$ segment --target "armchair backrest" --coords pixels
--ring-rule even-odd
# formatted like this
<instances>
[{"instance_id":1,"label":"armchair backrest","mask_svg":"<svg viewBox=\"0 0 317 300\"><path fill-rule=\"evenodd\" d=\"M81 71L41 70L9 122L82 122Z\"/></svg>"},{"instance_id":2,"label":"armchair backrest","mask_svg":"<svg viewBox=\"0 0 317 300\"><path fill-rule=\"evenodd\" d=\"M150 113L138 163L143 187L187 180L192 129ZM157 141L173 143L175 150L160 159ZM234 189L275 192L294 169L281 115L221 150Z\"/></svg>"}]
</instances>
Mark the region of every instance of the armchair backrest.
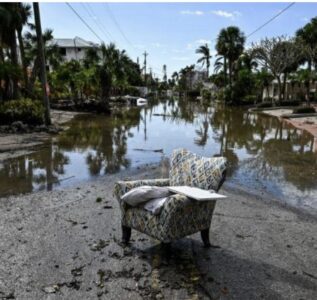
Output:
<instances>
[{"instance_id":1,"label":"armchair backrest","mask_svg":"<svg viewBox=\"0 0 317 300\"><path fill-rule=\"evenodd\" d=\"M202 189L218 191L225 179L226 169L226 158L222 157L213 157L209 158L200 156L193 153L185 149L178 149L173 151L171 158L171 164L169 176L171 186L185 185L190 186L197 187Z\"/></svg>"}]
</instances>

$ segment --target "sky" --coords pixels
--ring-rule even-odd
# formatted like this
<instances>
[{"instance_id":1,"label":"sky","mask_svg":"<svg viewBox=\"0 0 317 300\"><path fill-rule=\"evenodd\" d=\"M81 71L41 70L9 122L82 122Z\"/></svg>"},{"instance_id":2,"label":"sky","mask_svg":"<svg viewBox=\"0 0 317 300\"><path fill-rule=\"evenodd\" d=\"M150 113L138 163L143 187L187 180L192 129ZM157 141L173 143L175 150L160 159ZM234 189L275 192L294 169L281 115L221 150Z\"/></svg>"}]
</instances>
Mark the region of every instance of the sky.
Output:
<instances>
[{"instance_id":1,"label":"sky","mask_svg":"<svg viewBox=\"0 0 317 300\"><path fill-rule=\"evenodd\" d=\"M105 43L114 42L121 49L125 49L131 58L136 61L138 56L142 64L144 50L149 53L147 59L148 65L158 77L162 77L162 66L166 63L169 76L187 65L196 63L199 57L194 51L202 44L208 43L214 60L216 55L215 46L215 39L222 28L233 25L238 27L247 35L284 9L290 3L93 3L70 3L73 7ZM42 26L43 30L47 28L53 29L54 38L73 38L77 36L90 41L100 43L100 41L84 24L65 3L40 3ZM262 29L248 38L246 42L247 47L265 37L271 37L279 35L293 36L296 31L307 23L313 17L317 16L317 3L296 3L277 18Z\"/></svg>"}]
</instances>

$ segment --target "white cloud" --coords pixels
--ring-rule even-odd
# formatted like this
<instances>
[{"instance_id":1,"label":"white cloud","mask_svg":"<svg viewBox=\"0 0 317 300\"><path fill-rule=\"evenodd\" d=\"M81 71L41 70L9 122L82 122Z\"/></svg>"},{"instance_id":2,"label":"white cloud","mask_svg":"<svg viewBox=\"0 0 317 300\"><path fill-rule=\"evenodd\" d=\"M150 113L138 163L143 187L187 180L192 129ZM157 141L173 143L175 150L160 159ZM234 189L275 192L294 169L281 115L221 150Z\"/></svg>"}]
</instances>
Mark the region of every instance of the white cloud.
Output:
<instances>
[{"instance_id":1,"label":"white cloud","mask_svg":"<svg viewBox=\"0 0 317 300\"><path fill-rule=\"evenodd\" d=\"M200 40L196 40L195 43L198 44L206 44L210 45L211 43L211 41L210 40L202 39L198 39Z\"/></svg>"},{"instance_id":2,"label":"white cloud","mask_svg":"<svg viewBox=\"0 0 317 300\"><path fill-rule=\"evenodd\" d=\"M234 19L242 15L240 12L236 11L231 12L222 10L215 10L210 12L213 14L221 17L227 18Z\"/></svg>"},{"instance_id":3,"label":"white cloud","mask_svg":"<svg viewBox=\"0 0 317 300\"><path fill-rule=\"evenodd\" d=\"M300 19L302 20L301 21L305 22L309 22L309 18L308 17L304 17Z\"/></svg>"},{"instance_id":4,"label":"white cloud","mask_svg":"<svg viewBox=\"0 0 317 300\"><path fill-rule=\"evenodd\" d=\"M179 14L188 15L195 15L199 16L204 15L204 12L199 10L192 11L190 10L183 10L179 12L181 13Z\"/></svg>"}]
</instances>

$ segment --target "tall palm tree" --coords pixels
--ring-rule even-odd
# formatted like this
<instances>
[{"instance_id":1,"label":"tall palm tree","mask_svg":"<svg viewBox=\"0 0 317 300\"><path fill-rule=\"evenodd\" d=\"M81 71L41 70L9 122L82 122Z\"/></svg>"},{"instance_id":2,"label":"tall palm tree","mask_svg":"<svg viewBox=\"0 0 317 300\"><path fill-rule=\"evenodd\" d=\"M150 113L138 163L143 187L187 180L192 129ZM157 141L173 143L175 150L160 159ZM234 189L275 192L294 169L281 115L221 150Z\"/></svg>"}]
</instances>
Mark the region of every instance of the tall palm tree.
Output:
<instances>
[{"instance_id":1,"label":"tall palm tree","mask_svg":"<svg viewBox=\"0 0 317 300\"><path fill-rule=\"evenodd\" d=\"M224 70L224 62L221 61L224 60L225 60L223 56L219 56L216 60L214 64L214 72L217 73L221 71L223 68Z\"/></svg>"},{"instance_id":2,"label":"tall palm tree","mask_svg":"<svg viewBox=\"0 0 317 300\"><path fill-rule=\"evenodd\" d=\"M14 68L19 68L18 61L17 47L16 36L16 30L18 26L17 9L18 8L17 3L0 3L0 43L1 47L9 48L9 56L11 63ZM17 76L13 75L11 79L12 81L12 93L11 97L16 99L19 97L18 80L19 79ZM2 48L1 50L1 56L4 56Z\"/></svg>"},{"instance_id":3,"label":"tall palm tree","mask_svg":"<svg viewBox=\"0 0 317 300\"><path fill-rule=\"evenodd\" d=\"M178 72L174 71L176 72L173 72L172 76L171 76L174 83L175 84L179 83L178 82L179 76Z\"/></svg>"},{"instance_id":4,"label":"tall palm tree","mask_svg":"<svg viewBox=\"0 0 317 300\"><path fill-rule=\"evenodd\" d=\"M310 22L306 24L303 28L299 29L296 33L296 37L300 39L300 41L310 48L316 50L317 40L317 17L313 17ZM314 62L316 67L317 58L317 54L315 51L315 57L307 57L306 60L308 64L308 69L311 71Z\"/></svg>"},{"instance_id":5,"label":"tall palm tree","mask_svg":"<svg viewBox=\"0 0 317 300\"><path fill-rule=\"evenodd\" d=\"M206 63L207 74L207 78L209 78L210 58L211 59L210 49L208 45L209 44L204 44L206 45L201 45L197 50L196 48L196 53L202 55L197 61L197 63L201 63L203 67Z\"/></svg>"},{"instance_id":6,"label":"tall palm tree","mask_svg":"<svg viewBox=\"0 0 317 300\"><path fill-rule=\"evenodd\" d=\"M24 83L25 88L27 88L28 84L27 65L26 62L24 45L23 40L22 34L23 26L27 25L28 21L32 14L31 5L22 3L17 3L17 11L16 18L18 19L17 24L17 28L16 28L19 44L21 59L23 75Z\"/></svg>"},{"instance_id":7,"label":"tall palm tree","mask_svg":"<svg viewBox=\"0 0 317 300\"><path fill-rule=\"evenodd\" d=\"M29 25L32 30L31 32L26 32L23 39L25 50L25 61L27 66L32 66L32 69L30 77L28 80L28 85L27 89L30 94L34 93L33 92L34 84L39 74L40 66L40 59L38 53L38 48L36 35L34 31L34 25ZM42 36L44 47L46 61L55 69L59 66L63 59L56 44L53 41L53 32L51 29L47 29L43 32Z\"/></svg>"},{"instance_id":8,"label":"tall palm tree","mask_svg":"<svg viewBox=\"0 0 317 300\"><path fill-rule=\"evenodd\" d=\"M229 27L222 29L219 34L217 39L216 48L217 52L224 57L224 65L225 77L227 73L227 64L228 62L229 81L229 85L231 88L232 82L233 64L240 56L243 53L245 41L246 39L243 32L241 32L239 28L234 26L229 26Z\"/></svg>"}]
</instances>

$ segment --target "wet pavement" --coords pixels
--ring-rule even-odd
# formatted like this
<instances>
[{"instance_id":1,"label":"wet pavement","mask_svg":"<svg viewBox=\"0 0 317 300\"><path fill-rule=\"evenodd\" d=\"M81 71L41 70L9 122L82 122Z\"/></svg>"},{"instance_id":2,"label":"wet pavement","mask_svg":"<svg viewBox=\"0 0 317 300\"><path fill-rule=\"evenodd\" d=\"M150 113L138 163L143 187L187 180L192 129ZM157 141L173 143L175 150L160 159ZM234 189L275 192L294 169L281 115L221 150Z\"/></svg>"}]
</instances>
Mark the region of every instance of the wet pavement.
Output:
<instances>
[{"instance_id":1,"label":"wet pavement","mask_svg":"<svg viewBox=\"0 0 317 300\"><path fill-rule=\"evenodd\" d=\"M203 248L199 233L173 243L169 252L156 241L133 230L130 246L123 246L120 242L120 211L116 201L111 194L114 184L118 179L157 178L161 173L160 168L148 167L137 171L131 171L105 177L70 188L48 192L44 191L22 196L3 198L0 202L0 298L5 299L266 299L317 299L317 264L316 257L317 245L316 241L317 223L315 218L282 206L268 198L261 199L225 184L224 191L228 198L217 202L210 233L212 248Z\"/></svg>"}]
</instances>

